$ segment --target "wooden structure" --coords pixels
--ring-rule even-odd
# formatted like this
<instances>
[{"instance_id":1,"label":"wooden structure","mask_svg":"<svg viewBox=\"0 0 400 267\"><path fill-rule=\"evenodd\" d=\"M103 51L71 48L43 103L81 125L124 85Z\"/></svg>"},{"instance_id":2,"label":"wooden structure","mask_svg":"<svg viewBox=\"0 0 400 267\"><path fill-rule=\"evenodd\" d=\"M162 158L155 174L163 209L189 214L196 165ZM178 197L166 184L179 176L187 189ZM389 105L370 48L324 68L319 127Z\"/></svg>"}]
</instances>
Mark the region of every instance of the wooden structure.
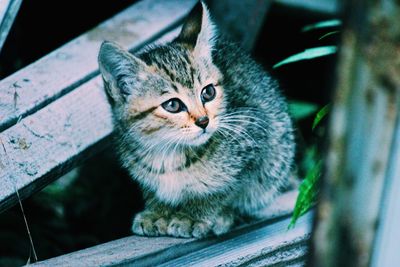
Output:
<instances>
[{"instance_id":1,"label":"wooden structure","mask_svg":"<svg viewBox=\"0 0 400 267\"><path fill-rule=\"evenodd\" d=\"M4 0L0 5L0 52L6 39L11 27L20 7L22 0Z\"/></svg>"},{"instance_id":2,"label":"wooden structure","mask_svg":"<svg viewBox=\"0 0 400 267\"><path fill-rule=\"evenodd\" d=\"M0 81L0 213L18 203L18 193L22 199L28 197L53 181L88 157L101 150L106 146L112 134L111 112L105 96L97 65L97 53L102 40L113 40L135 52L147 45L156 42L164 42L176 36L185 17L196 1L192 0L183 1L177 0L144 0L133 5L97 27L73 40L32 64ZM293 207L296 194L291 191L278 199L274 205L264 212L268 215L264 221L242 227L224 236L197 241L190 239L178 239L166 237L152 238L132 236L34 264L38 266L101 266L118 265L153 266L157 264L164 266L206 266L222 265L237 266L241 265L256 266L303 266L307 251L307 241L310 235L310 224L312 213L299 220L296 228L287 230L289 216ZM233 18L249 18L253 14L258 14L259 18L253 22L254 29L245 33L243 27L236 27L238 38L243 40L245 46L250 50L256 38L269 4L267 0L261 7L255 4L250 8L238 12L249 12L245 14L232 14ZM217 13L225 3L215 1L210 8ZM248 1L254 3L261 1ZM227 22L221 21L221 25Z\"/></svg>"},{"instance_id":3,"label":"wooden structure","mask_svg":"<svg viewBox=\"0 0 400 267\"><path fill-rule=\"evenodd\" d=\"M326 167L326 175L323 185L314 238L314 255L313 262L315 266L400 266L400 256L398 248L400 233L398 226L400 215L399 195L400 173L400 58L399 47L400 25L398 19L400 15L400 2L391 0L371 1L355 1L344 1L344 24L336 77L337 82L334 95Z\"/></svg>"}]
</instances>

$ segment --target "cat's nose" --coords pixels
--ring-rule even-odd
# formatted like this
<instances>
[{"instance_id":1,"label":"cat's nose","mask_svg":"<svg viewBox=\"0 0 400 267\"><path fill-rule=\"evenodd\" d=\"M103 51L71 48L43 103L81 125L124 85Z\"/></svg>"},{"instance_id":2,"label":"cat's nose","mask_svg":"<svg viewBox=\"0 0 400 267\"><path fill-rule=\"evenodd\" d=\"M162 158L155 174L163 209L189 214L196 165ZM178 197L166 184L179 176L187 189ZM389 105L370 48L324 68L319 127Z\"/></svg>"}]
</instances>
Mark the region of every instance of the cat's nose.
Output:
<instances>
[{"instance_id":1,"label":"cat's nose","mask_svg":"<svg viewBox=\"0 0 400 267\"><path fill-rule=\"evenodd\" d=\"M209 118L207 116L203 116L198 118L197 119L195 122L196 125L203 129L205 129L207 126L209 122Z\"/></svg>"}]
</instances>

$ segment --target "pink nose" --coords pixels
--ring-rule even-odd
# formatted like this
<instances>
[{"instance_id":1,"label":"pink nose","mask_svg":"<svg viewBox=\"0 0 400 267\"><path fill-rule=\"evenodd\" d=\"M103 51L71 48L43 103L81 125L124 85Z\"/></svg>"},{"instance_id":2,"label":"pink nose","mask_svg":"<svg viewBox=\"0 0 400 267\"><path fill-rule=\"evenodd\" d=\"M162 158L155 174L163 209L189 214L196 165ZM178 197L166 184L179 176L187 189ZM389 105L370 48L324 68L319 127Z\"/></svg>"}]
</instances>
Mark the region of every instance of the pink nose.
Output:
<instances>
[{"instance_id":1,"label":"pink nose","mask_svg":"<svg viewBox=\"0 0 400 267\"><path fill-rule=\"evenodd\" d=\"M201 128L204 129L206 128L209 122L209 118L206 116L201 116L203 117L199 117L195 122L196 125Z\"/></svg>"}]
</instances>

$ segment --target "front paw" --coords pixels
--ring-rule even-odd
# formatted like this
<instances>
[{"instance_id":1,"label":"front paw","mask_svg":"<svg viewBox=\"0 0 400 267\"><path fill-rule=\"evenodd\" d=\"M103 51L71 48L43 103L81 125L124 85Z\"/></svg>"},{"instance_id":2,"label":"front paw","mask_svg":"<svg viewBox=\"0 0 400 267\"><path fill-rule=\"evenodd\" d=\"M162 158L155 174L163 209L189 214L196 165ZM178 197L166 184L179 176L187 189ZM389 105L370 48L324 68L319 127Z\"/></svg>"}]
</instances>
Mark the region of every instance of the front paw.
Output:
<instances>
[{"instance_id":1,"label":"front paw","mask_svg":"<svg viewBox=\"0 0 400 267\"><path fill-rule=\"evenodd\" d=\"M138 235L149 236L158 236L167 235L167 232L169 220L165 214L161 214L157 212L151 211L144 211L137 214L134 219L132 227L132 232Z\"/></svg>"},{"instance_id":2,"label":"front paw","mask_svg":"<svg viewBox=\"0 0 400 267\"><path fill-rule=\"evenodd\" d=\"M133 223L132 230L134 233L139 235L154 236L167 235L175 237L193 238L201 238L211 234L219 235L227 232L231 227L233 223L233 216L222 215L203 218L196 220L183 213L176 213L168 217L165 216L156 212L149 211L145 211L136 215Z\"/></svg>"},{"instance_id":3,"label":"front paw","mask_svg":"<svg viewBox=\"0 0 400 267\"><path fill-rule=\"evenodd\" d=\"M168 225L167 231L168 235L176 237L195 238L202 238L207 236L213 233L215 234L214 229L217 226L212 218L194 219L184 213L175 213L172 217ZM229 225L224 232L228 231L230 225Z\"/></svg>"}]
</instances>

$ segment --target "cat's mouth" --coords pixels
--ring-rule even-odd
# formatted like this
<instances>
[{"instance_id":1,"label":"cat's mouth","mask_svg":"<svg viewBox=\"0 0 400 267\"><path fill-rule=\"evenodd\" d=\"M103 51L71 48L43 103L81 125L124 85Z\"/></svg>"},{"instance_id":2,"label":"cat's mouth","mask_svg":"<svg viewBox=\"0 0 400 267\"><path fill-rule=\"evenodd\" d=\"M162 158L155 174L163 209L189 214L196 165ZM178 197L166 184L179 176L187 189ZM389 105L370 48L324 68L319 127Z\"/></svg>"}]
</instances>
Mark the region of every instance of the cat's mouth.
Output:
<instances>
[{"instance_id":1,"label":"cat's mouth","mask_svg":"<svg viewBox=\"0 0 400 267\"><path fill-rule=\"evenodd\" d=\"M211 131L205 129L200 132L193 138L191 139L190 144L196 146L201 145L207 142L211 136L212 135Z\"/></svg>"}]
</instances>

